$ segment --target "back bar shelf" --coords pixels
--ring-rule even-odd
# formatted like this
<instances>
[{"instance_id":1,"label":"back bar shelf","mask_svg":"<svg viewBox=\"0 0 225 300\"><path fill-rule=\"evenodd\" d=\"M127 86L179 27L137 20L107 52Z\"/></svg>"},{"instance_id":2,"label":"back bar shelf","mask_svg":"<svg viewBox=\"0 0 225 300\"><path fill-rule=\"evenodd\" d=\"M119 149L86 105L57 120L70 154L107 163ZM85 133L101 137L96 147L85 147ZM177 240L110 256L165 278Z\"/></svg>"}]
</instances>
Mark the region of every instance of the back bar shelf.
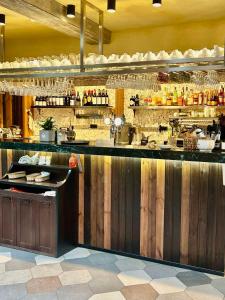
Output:
<instances>
[{"instance_id":1,"label":"back bar shelf","mask_svg":"<svg viewBox=\"0 0 225 300\"><path fill-rule=\"evenodd\" d=\"M154 73L190 72L197 71L207 71L212 70L221 71L225 71L225 58L223 55L222 57L196 58L166 60L144 61L124 63L110 63L106 64L84 65L53 66L47 67L18 68L0 69L0 80L8 79L37 78L55 78L60 77L83 78L108 77L106 76L117 74Z\"/></svg>"}]
</instances>

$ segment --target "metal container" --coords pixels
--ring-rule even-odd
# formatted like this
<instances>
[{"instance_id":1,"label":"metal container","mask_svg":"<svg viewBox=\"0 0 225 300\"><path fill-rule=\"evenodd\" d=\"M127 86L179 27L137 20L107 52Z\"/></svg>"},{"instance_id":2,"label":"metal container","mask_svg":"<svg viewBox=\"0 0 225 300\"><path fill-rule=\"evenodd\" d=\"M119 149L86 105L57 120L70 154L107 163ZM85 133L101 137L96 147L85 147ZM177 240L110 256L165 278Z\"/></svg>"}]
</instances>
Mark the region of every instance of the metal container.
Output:
<instances>
[{"instance_id":1,"label":"metal container","mask_svg":"<svg viewBox=\"0 0 225 300\"><path fill-rule=\"evenodd\" d=\"M54 142L55 140L55 130L40 130L40 141L43 142Z\"/></svg>"},{"instance_id":2,"label":"metal container","mask_svg":"<svg viewBox=\"0 0 225 300\"><path fill-rule=\"evenodd\" d=\"M124 145L130 145L132 143L134 134L135 132L135 128L129 123L125 123L123 126L117 129L115 137L115 144Z\"/></svg>"}]
</instances>

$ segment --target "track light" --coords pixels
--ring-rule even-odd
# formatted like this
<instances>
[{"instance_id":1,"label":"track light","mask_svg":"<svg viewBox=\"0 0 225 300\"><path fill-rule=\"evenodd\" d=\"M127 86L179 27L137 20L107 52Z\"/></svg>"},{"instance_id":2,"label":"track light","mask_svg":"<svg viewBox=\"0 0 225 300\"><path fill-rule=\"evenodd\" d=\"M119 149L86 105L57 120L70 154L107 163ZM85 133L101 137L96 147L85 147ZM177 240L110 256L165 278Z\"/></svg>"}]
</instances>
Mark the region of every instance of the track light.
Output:
<instances>
[{"instance_id":1,"label":"track light","mask_svg":"<svg viewBox=\"0 0 225 300\"><path fill-rule=\"evenodd\" d=\"M67 5L67 17L70 18L75 18L75 5L74 5L71 4Z\"/></svg>"},{"instance_id":2,"label":"track light","mask_svg":"<svg viewBox=\"0 0 225 300\"><path fill-rule=\"evenodd\" d=\"M153 0L153 7L161 7L162 3L162 0Z\"/></svg>"},{"instance_id":3,"label":"track light","mask_svg":"<svg viewBox=\"0 0 225 300\"><path fill-rule=\"evenodd\" d=\"M107 11L111 13L114 13L116 10L116 0L108 0Z\"/></svg>"},{"instance_id":4,"label":"track light","mask_svg":"<svg viewBox=\"0 0 225 300\"><path fill-rule=\"evenodd\" d=\"M4 14L0 14L0 26L4 26L5 24L5 15Z\"/></svg>"}]
</instances>

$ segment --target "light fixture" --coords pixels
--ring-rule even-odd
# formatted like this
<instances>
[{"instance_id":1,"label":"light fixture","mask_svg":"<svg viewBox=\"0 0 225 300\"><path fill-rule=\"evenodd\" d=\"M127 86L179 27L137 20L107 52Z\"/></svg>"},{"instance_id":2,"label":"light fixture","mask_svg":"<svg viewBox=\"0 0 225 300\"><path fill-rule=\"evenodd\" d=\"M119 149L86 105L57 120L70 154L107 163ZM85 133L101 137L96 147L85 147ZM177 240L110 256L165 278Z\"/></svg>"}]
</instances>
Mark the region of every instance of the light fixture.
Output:
<instances>
[{"instance_id":1,"label":"light fixture","mask_svg":"<svg viewBox=\"0 0 225 300\"><path fill-rule=\"evenodd\" d=\"M5 15L4 14L0 14L0 25L3 26L5 25Z\"/></svg>"},{"instance_id":2,"label":"light fixture","mask_svg":"<svg viewBox=\"0 0 225 300\"><path fill-rule=\"evenodd\" d=\"M107 11L111 13L114 13L116 10L116 0L108 0Z\"/></svg>"},{"instance_id":3,"label":"light fixture","mask_svg":"<svg viewBox=\"0 0 225 300\"><path fill-rule=\"evenodd\" d=\"M70 18L75 18L75 5L74 5L71 4L67 5L67 17Z\"/></svg>"},{"instance_id":4,"label":"light fixture","mask_svg":"<svg viewBox=\"0 0 225 300\"><path fill-rule=\"evenodd\" d=\"M162 3L162 0L153 0L153 7L161 7Z\"/></svg>"}]
</instances>

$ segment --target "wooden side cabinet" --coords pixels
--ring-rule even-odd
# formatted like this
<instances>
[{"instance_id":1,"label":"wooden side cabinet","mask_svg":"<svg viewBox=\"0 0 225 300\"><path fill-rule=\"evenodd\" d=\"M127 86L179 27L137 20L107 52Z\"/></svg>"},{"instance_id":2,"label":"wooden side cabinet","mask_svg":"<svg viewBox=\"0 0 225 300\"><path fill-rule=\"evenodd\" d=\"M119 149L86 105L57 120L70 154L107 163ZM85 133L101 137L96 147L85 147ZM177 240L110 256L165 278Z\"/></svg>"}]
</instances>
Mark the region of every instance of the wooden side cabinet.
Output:
<instances>
[{"instance_id":1,"label":"wooden side cabinet","mask_svg":"<svg viewBox=\"0 0 225 300\"><path fill-rule=\"evenodd\" d=\"M15 171L26 170L27 174L43 171L48 171L51 175L51 180L40 184L27 182L26 179L10 180L6 178L0 179L0 244L6 246L10 246L56 257L60 256L73 249L78 243L78 170L65 167L53 167L34 166L13 164L8 172ZM53 195L43 195L47 191L54 191Z\"/></svg>"}]
</instances>

